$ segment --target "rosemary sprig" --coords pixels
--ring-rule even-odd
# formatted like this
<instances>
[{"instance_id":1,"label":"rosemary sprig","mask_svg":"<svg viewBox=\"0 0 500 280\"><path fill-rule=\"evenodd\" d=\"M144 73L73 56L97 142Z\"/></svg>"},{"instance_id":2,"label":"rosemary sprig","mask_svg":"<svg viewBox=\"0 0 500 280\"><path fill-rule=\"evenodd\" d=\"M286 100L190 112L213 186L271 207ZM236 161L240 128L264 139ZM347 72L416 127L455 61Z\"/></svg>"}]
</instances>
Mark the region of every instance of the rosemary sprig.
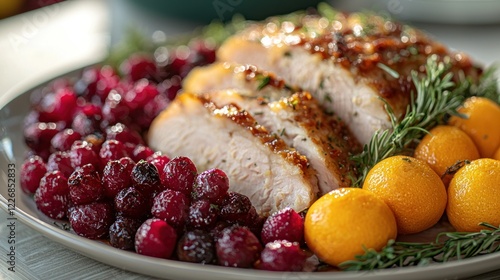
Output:
<instances>
[{"instance_id":1,"label":"rosemary sprig","mask_svg":"<svg viewBox=\"0 0 500 280\"><path fill-rule=\"evenodd\" d=\"M465 89L462 87L455 87L455 83L452 81L453 75L449 70L450 66L447 62L438 62L436 57L432 56L428 60L426 66L426 76L420 79L416 71L412 72L412 78L416 91L416 97L412 93L410 102L405 115L402 120L398 120L389 104L385 102L385 108L391 120L391 129L376 132L369 143L365 145L362 152L352 157L358 169L360 175L354 183L354 186L361 187L364 180L369 170L378 162L388 157L405 152L408 146L414 141L423 137L428 130L436 125L444 122L444 116L452 114L456 114L456 110L462 103L465 97Z\"/></svg>"},{"instance_id":2,"label":"rosemary sprig","mask_svg":"<svg viewBox=\"0 0 500 280\"><path fill-rule=\"evenodd\" d=\"M372 249L366 250L364 255L358 255L355 260L343 262L340 266L342 269L351 271L368 270L419 265L424 265L433 262L445 262L454 259L463 259L481 255L500 251L500 228L486 223L481 223L481 225L487 228L477 232L443 232L439 234L434 242L428 243L396 242L392 239L379 253Z\"/></svg>"}]
</instances>

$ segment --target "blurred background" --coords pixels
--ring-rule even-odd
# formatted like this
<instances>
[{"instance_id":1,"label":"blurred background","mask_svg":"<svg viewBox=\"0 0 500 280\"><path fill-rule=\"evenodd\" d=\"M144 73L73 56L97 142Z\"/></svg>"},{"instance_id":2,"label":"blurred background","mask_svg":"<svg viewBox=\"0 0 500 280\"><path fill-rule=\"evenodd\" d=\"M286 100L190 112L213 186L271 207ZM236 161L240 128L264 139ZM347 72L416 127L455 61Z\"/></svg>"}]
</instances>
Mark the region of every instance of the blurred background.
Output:
<instances>
[{"instance_id":1,"label":"blurred background","mask_svg":"<svg viewBox=\"0 0 500 280\"><path fill-rule=\"evenodd\" d=\"M14 87L21 89L27 86L84 66L99 62L106 58L111 48L124 40L131 29L146 38L166 39L190 32L213 21L226 22L232 20L234 16L240 14L249 19L258 20L269 16L317 6L320 0L189 0L175 1L139 0L0 0L0 88L3 92ZM344 11L354 11L373 10L407 22L421 29L450 47L470 54L477 62L485 65L500 62L500 15L500 0L324 0L335 8Z\"/></svg>"}]
</instances>

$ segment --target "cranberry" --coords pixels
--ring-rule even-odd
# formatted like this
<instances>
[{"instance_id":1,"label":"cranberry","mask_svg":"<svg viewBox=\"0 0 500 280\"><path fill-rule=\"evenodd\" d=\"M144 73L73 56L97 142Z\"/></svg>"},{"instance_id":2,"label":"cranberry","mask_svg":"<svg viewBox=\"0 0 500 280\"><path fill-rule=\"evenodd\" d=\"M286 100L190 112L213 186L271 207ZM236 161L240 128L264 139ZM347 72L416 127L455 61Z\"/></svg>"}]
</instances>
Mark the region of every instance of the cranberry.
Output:
<instances>
[{"instance_id":1,"label":"cranberry","mask_svg":"<svg viewBox=\"0 0 500 280\"><path fill-rule=\"evenodd\" d=\"M179 74L183 73L185 68L190 66L189 65L189 59L191 51L188 47L183 45L184 46L178 46L175 50L171 55L169 69L174 73Z\"/></svg>"},{"instance_id":2,"label":"cranberry","mask_svg":"<svg viewBox=\"0 0 500 280\"><path fill-rule=\"evenodd\" d=\"M102 145L105 141L106 140L104 136L101 132L96 132L98 131L95 132L84 136L82 140L83 141L87 142L92 149L96 154L98 156L102 146Z\"/></svg>"},{"instance_id":3,"label":"cranberry","mask_svg":"<svg viewBox=\"0 0 500 280\"><path fill-rule=\"evenodd\" d=\"M99 96L101 101L103 101L109 94L113 89L117 88L118 85L120 81L120 79L116 74L112 68L112 67L106 65L101 68L98 79L96 85L96 95Z\"/></svg>"},{"instance_id":4,"label":"cranberry","mask_svg":"<svg viewBox=\"0 0 500 280\"><path fill-rule=\"evenodd\" d=\"M99 69L95 68L89 68L84 70L82 74L80 80L76 81L73 87L75 92L78 96L82 96L86 98L88 101L96 92L96 84L97 78L99 74Z\"/></svg>"},{"instance_id":5,"label":"cranberry","mask_svg":"<svg viewBox=\"0 0 500 280\"><path fill-rule=\"evenodd\" d=\"M40 185L35 194L34 199L38 209L43 213L53 219L61 219L65 217L68 206L68 197L69 191L67 183L67 178L63 175L61 171L55 171L46 174L40 181Z\"/></svg>"},{"instance_id":6,"label":"cranberry","mask_svg":"<svg viewBox=\"0 0 500 280\"><path fill-rule=\"evenodd\" d=\"M181 89L182 85L182 79L179 75L175 75L169 79L165 80L160 84L158 86L159 91L170 100L173 100Z\"/></svg>"},{"instance_id":7,"label":"cranberry","mask_svg":"<svg viewBox=\"0 0 500 280\"><path fill-rule=\"evenodd\" d=\"M144 255L161 258L170 258L175 248L177 237L176 231L166 222L160 219L153 218L145 221L139 228L135 236L135 249L137 253Z\"/></svg>"},{"instance_id":8,"label":"cranberry","mask_svg":"<svg viewBox=\"0 0 500 280\"><path fill-rule=\"evenodd\" d=\"M78 235L91 239L98 239L107 237L109 233L109 229L113 222L114 218L114 214L112 206L107 203L103 203L95 202L95 203L73 206L70 212L69 221L73 229Z\"/></svg>"},{"instance_id":9,"label":"cranberry","mask_svg":"<svg viewBox=\"0 0 500 280\"><path fill-rule=\"evenodd\" d=\"M225 220L230 223L239 223L243 225L246 225L249 214L252 207L251 202L248 197L242 194L234 192L229 192L228 195L222 204L220 212L221 214L221 218Z\"/></svg>"},{"instance_id":10,"label":"cranberry","mask_svg":"<svg viewBox=\"0 0 500 280\"><path fill-rule=\"evenodd\" d=\"M100 117L96 119L98 119L102 118L102 110L101 106L91 103L85 103L79 108L79 112L87 116L96 116Z\"/></svg>"},{"instance_id":11,"label":"cranberry","mask_svg":"<svg viewBox=\"0 0 500 280\"><path fill-rule=\"evenodd\" d=\"M155 152L153 155L149 156L146 160L151 163L156 167L160 177L161 178L165 176L163 174L165 165L170 161L170 158L168 156L160 154L162 153L160 152Z\"/></svg>"},{"instance_id":12,"label":"cranberry","mask_svg":"<svg viewBox=\"0 0 500 280\"><path fill-rule=\"evenodd\" d=\"M136 81L144 78L148 79L152 79L156 78L157 74L157 69L154 61L150 58L144 55L138 54L131 56L120 65L120 70L122 74L130 78L131 80Z\"/></svg>"},{"instance_id":13,"label":"cranberry","mask_svg":"<svg viewBox=\"0 0 500 280\"><path fill-rule=\"evenodd\" d=\"M133 250L134 248L135 235L142 222L138 219L128 218L129 217L118 216L115 221L110 227L109 232L109 241L112 246L124 250Z\"/></svg>"},{"instance_id":14,"label":"cranberry","mask_svg":"<svg viewBox=\"0 0 500 280\"><path fill-rule=\"evenodd\" d=\"M137 162L139 162L141 160L146 160L146 159L154 154L154 152L150 147L140 144L134 148L133 155L133 159Z\"/></svg>"},{"instance_id":15,"label":"cranberry","mask_svg":"<svg viewBox=\"0 0 500 280\"><path fill-rule=\"evenodd\" d=\"M113 139L113 140L117 140L123 143L142 144L143 144L143 141L141 137L137 132L130 129L122 123L118 123L106 129L106 137L108 140Z\"/></svg>"},{"instance_id":16,"label":"cranberry","mask_svg":"<svg viewBox=\"0 0 500 280\"><path fill-rule=\"evenodd\" d=\"M74 88L75 92L80 96L84 96L86 100L91 101L95 95L99 101L103 101L111 90L116 87L119 82L119 78L114 71L112 67L106 65L99 68L90 68L85 70L82 75L81 79L75 83Z\"/></svg>"},{"instance_id":17,"label":"cranberry","mask_svg":"<svg viewBox=\"0 0 500 280\"><path fill-rule=\"evenodd\" d=\"M36 151L40 151L44 150L48 151L50 149L51 143L52 138L62 129L58 124L52 122L46 123L39 122L29 125L24 131L24 138L26 143L28 147Z\"/></svg>"},{"instance_id":18,"label":"cranberry","mask_svg":"<svg viewBox=\"0 0 500 280\"><path fill-rule=\"evenodd\" d=\"M86 204L91 203L98 200L102 198L104 190L100 179L99 174L95 169L93 165L87 164L82 167L75 170L68 179L68 183L70 192L69 192L71 200L75 205Z\"/></svg>"},{"instance_id":19,"label":"cranberry","mask_svg":"<svg viewBox=\"0 0 500 280\"><path fill-rule=\"evenodd\" d=\"M257 212L254 206L253 205L248 213L247 220L245 224L256 236L260 236L262 231L263 224L265 221L265 217L260 216Z\"/></svg>"},{"instance_id":20,"label":"cranberry","mask_svg":"<svg viewBox=\"0 0 500 280\"><path fill-rule=\"evenodd\" d=\"M87 164L90 164L94 166L98 167L100 166L100 162L99 158L92 148L92 144L88 142L84 141L78 141L80 140L74 142L69 152L72 167L75 169L83 166Z\"/></svg>"},{"instance_id":21,"label":"cranberry","mask_svg":"<svg viewBox=\"0 0 500 280\"><path fill-rule=\"evenodd\" d=\"M148 215L151 208L150 199L149 197L133 187L130 187L120 190L114 199L115 207L116 211L122 215L126 217L135 218L137 219L142 218Z\"/></svg>"},{"instance_id":22,"label":"cranberry","mask_svg":"<svg viewBox=\"0 0 500 280\"><path fill-rule=\"evenodd\" d=\"M65 151L69 150L74 142L81 139L82 135L72 129L65 129L54 135L54 136L51 140L51 145L54 151Z\"/></svg>"},{"instance_id":23,"label":"cranberry","mask_svg":"<svg viewBox=\"0 0 500 280\"><path fill-rule=\"evenodd\" d=\"M172 190L168 189L163 191L154 197L153 205L151 209L152 215L165 221L175 228L180 229L183 227L187 217L187 213L189 208L189 198L182 193Z\"/></svg>"},{"instance_id":24,"label":"cranberry","mask_svg":"<svg viewBox=\"0 0 500 280\"><path fill-rule=\"evenodd\" d=\"M22 164L20 172L20 185L23 191L28 194L33 194L39 186L40 181L47 171L46 165L41 157L35 155L30 157Z\"/></svg>"},{"instance_id":25,"label":"cranberry","mask_svg":"<svg viewBox=\"0 0 500 280\"><path fill-rule=\"evenodd\" d=\"M179 260L188 262L197 263L208 264L212 263L215 259L215 247L213 239L210 234L201 230L187 231L180 239L177 245L177 256Z\"/></svg>"},{"instance_id":26,"label":"cranberry","mask_svg":"<svg viewBox=\"0 0 500 280\"><path fill-rule=\"evenodd\" d=\"M88 113L88 114L82 111L76 114L72 121L71 126L73 130L81 135L86 135L100 131L100 126L102 119L102 115L100 114Z\"/></svg>"},{"instance_id":27,"label":"cranberry","mask_svg":"<svg viewBox=\"0 0 500 280\"><path fill-rule=\"evenodd\" d=\"M240 226L233 226L223 229L221 236L217 239L216 246L216 251L219 265L244 268L252 267L253 265L259 258L262 247L258 239L248 228Z\"/></svg>"},{"instance_id":28,"label":"cranberry","mask_svg":"<svg viewBox=\"0 0 500 280\"><path fill-rule=\"evenodd\" d=\"M113 198L117 195L119 191L129 186L131 186L132 182L130 175L135 164L133 160L127 157L121 158L123 159L109 161L105 166L103 172L102 180L104 191L105 196L109 198Z\"/></svg>"},{"instance_id":29,"label":"cranberry","mask_svg":"<svg viewBox=\"0 0 500 280\"><path fill-rule=\"evenodd\" d=\"M218 169L211 169L203 172L198 175L193 190L193 195L195 199L206 199L214 204L221 204L228 195L229 185L229 181L227 176L222 170Z\"/></svg>"},{"instance_id":30,"label":"cranberry","mask_svg":"<svg viewBox=\"0 0 500 280\"><path fill-rule=\"evenodd\" d=\"M214 227L217 221L219 213L219 209L217 205L211 204L206 200L199 200L192 203L189 208L188 214L188 218L187 223L190 228L201 229L209 229Z\"/></svg>"},{"instance_id":31,"label":"cranberry","mask_svg":"<svg viewBox=\"0 0 500 280\"><path fill-rule=\"evenodd\" d=\"M222 232L227 228L233 225L230 224L225 221L220 220L218 221L217 221L215 225L210 231L210 233L213 238L215 242L222 236Z\"/></svg>"},{"instance_id":32,"label":"cranberry","mask_svg":"<svg viewBox=\"0 0 500 280\"><path fill-rule=\"evenodd\" d=\"M158 173L155 166L149 162L143 161L139 161L133 168L131 174L131 178L134 186L136 186L140 190L146 193L149 193L152 197L162 190L163 188L160 181Z\"/></svg>"},{"instance_id":33,"label":"cranberry","mask_svg":"<svg viewBox=\"0 0 500 280\"><path fill-rule=\"evenodd\" d=\"M302 271L304 267L307 257L305 253L300 247L298 243L294 242L293 243L285 240L279 240L267 244L261 253L260 261L256 267L259 269L274 271Z\"/></svg>"},{"instance_id":34,"label":"cranberry","mask_svg":"<svg viewBox=\"0 0 500 280\"><path fill-rule=\"evenodd\" d=\"M163 173L164 177L161 178L161 181L164 186L173 190L179 191L187 195L190 195L192 191L192 187L195 180L197 174L197 170L195 165L189 158L185 157L176 157L168 162L164 167Z\"/></svg>"},{"instance_id":35,"label":"cranberry","mask_svg":"<svg viewBox=\"0 0 500 280\"><path fill-rule=\"evenodd\" d=\"M166 95L157 95L152 99L147 102L144 106L143 111L143 115L147 121L147 126L148 128L150 124L155 117L167 107L170 102Z\"/></svg>"},{"instance_id":36,"label":"cranberry","mask_svg":"<svg viewBox=\"0 0 500 280\"><path fill-rule=\"evenodd\" d=\"M264 244L277 240L287 240L291 242L296 242L301 243L303 239L304 223L303 219L297 212L290 208L286 208L274 213L268 217L263 226L261 234L261 238Z\"/></svg>"},{"instance_id":37,"label":"cranberry","mask_svg":"<svg viewBox=\"0 0 500 280\"><path fill-rule=\"evenodd\" d=\"M195 44L193 48L204 58L203 64L210 64L216 61L216 51L215 44L212 44L207 41L202 41L204 42L197 42L197 44Z\"/></svg>"},{"instance_id":38,"label":"cranberry","mask_svg":"<svg viewBox=\"0 0 500 280\"><path fill-rule=\"evenodd\" d=\"M115 90L111 90L108 95L104 103L102 110L104 123L108 125L112 125L121 122L127 122L127 118L130 112L130 110L122 96L122 95Z\"/></svg>"},{"instance_id":39,"label":"cranberry","mask_svg":"<svg viewBox=\"0 0 500 280\"><path fill-rule=\"evenodd\" d=\"M102 145L101 150L100 148L99 156L101 159L101 163L103 166L107 164L108 161L113 160L117 160L127 156L126 151L125 153L124 145L120 142L116 140L106 140Z\"/></svg>"},{"instance_id":40,"label":"cranberry","mask_svg":"<svg viewBox=\"0 0 500 280\"><path fill-rule=\"evenodd\" d=\"M69 122L73 115L76 105L77 98L75 93L69 88L63 88L58 90L54 93L50 93L44 96L39 104L40 106L40 112L44 119L51 120L49 121L56 122L60 121Z\"/></svg>"},{"instance_id":41,"label":"cranberry","mask_svg":"<svg viewBox=\"0 0 500 280\"><path fill-rule=\"evenodd\" d=\"M159 94L159 92L155 84L152 83L146 79L141 79L135 83L134 87L128 91L124 94L124 98L126 103L131 110L135 110L139 108L143 108L148 102L150 100L155 99L153 98Z\"/></svg>"},{"instance_id":42,"label":"cranberry","mask_svg":"<svg viewBox=\"0 0 500 280\"><path fill-rule=\"evenodd\" d=\"M57 171L57 170L61 171L66 178L70 178L69 177L74 170L72 169L69 153L61 151L59 151L52 153L49 157L46 166L47 166L47 170L48 172Z\"/></svg>"}]
</instances>

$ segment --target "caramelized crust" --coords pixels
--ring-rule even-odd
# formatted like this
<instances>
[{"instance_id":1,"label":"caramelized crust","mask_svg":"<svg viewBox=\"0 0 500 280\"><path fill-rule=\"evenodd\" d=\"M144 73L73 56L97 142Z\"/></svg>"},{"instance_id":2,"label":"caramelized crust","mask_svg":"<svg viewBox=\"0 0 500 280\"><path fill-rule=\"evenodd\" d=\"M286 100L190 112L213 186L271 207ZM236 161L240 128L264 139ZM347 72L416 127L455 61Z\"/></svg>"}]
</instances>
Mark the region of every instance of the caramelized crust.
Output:
<instances>
[{"instance_id":1,"label":"caramelized crust","mask_svg":"<svg viewBox=\"0 0 500 280\"><path fill-rule=\"evenodd\" d=\"M455 73L461 72L475 80L481 74L482 70L473 64L470 58L464 54L450 52L444 45L432 40L422 32L408 26L371 13L355 13L349 14L337 12L332 20L316 15L304 16L294 22L280 20L271 18L266 22L252 26L239 35L247 39L260 42L265 47L299 46L314 54L319 54L323 60L329 60L351 72L355 78L355 82L363 82L374 88L377 93L396 109L404 111L408 103L413 85L410 74L412 70L423 73L425 69L425 64L429 56L434 55L443 60L449 60ZM289 52L284 52L284 56L293 55Z\"/></svg>"},{"instance_id":2,"label":"caramelized crust","mask_svg":"<svg viewBox=\"0 0 500 280\"><path fill-rule=\"evenodd\" d=\"M310 172L307 158L291 148L280 138L277 135L271 134L262 126L258 124L256 120L246 111L241 109L236 104L228 104L222 107L218 107L215 103L210 100L208 96L198 96L199 99L210 112L213 115L227 118L231 120L235 123L249 131L265 145L271 149L275 153L280 155L292 164L299 166L304 174Z\"/></svg>"}]
</instances>

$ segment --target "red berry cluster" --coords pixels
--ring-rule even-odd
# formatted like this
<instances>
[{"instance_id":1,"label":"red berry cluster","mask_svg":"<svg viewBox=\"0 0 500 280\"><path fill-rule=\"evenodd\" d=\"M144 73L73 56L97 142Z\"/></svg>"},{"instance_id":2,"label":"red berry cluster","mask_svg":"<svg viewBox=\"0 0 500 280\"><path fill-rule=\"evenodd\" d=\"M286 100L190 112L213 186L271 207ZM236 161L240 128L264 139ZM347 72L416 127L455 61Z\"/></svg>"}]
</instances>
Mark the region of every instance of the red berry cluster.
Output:
<instances>
[{"instance_id":1,"label":"red berry cluster","mask_svg":"<svg viewBox=\"0 0 500 280\"><path fill-rule=\"evenodd\" d=\"M300 246L303 241L303 221L301 216L289 208L270 216L266 221L259 215L247 196L229 191L229 181L223 170L211 169L199 173L192 161L185 157L170 158L149 148L140 135L148 129L153 118L168 105L179 89L182 78L195 66L214 62L214 50L199 43L191 48L179 47L168 56L161 47L153 59L143 54L133 55L120 65L121 77L109 66L86 69L75 83L63 79L55 81L33 96L33 109L25 119L24 136L30 152L21 169L21 186L24 192L32 194L39 211L54 219L67 219L76 234L91 239L108 239L112 246L150 256L192 262L245 268L254 267L259 269L301 271L307 258Z\"/></svg>"}]
</instances>

